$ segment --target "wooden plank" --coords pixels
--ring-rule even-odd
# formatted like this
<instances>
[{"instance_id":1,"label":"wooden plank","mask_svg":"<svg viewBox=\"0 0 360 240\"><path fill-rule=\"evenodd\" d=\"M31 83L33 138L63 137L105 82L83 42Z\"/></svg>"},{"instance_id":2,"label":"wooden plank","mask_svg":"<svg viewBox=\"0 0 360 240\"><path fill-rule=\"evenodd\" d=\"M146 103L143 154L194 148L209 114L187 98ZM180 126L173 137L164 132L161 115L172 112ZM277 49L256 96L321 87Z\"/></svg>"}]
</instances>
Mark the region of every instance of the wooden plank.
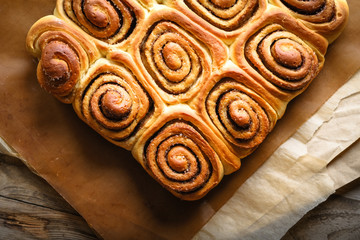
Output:
<instances>
[{"instance_id":1,"label":"wooden plank","mask_svg":"<svg viewBox=\"0 0 360 240\"><path fill-rule=\"evenodd\" d=\"M75 239L73 240L97 239L81 217L75 215L38 206L2 197L0 197L0 239Z\"/></svg>"},{"instance_id":2,"label":"wooden plank","mask_svg":"<svg viewBox=\"0 0 360 240\"><path fill-rule=\"evenodd\" d=\"M56 210L77 214L75 210L44 180L33 173L17 158L1 155L0 158L0 195L9 198L45 207Z\"/></svg>"},{"instance_id":3,"label":"wooden plank","mask_svg":"<svg viewBox=\"0 0 360 240\"><path fill-rule=\"evenodd\" d=\"M0 154L0 239L98 239L94 233L79 214L54 190L42 179L31 172L20 160L6 156ZM315 208L305 215L297 224L293 226L283 238L283 240L306 239L360 239L360 179L344 187L326 201Z\"/></svg>"},{"instance_id":4,"label":"wooden plank","mask_svg":"<svg viewBox=\"0 0 360 240\"><path fill-rule=\"evenodd\" d=\"M335 194L331 195L326 201L320 204L315 208L307 213L299 222L292 227L282 239L283 240L310 239L332 239L336 240L339 239L356 240L360 239L360 178L348 186L343 187L342 189Z\"/></svg>"},{"instance_id":5,"label":"wooden plank","mask_svg":"<svg viewBox=\"0 0 360 240\"><path fill-rule=\"evenodd\" d=\"M2 155L0 157L0 239L98 239L94 233L89 227L83 218L54 190L42 179L31 172L20 160Z\"/></svg>"}]
</instances>

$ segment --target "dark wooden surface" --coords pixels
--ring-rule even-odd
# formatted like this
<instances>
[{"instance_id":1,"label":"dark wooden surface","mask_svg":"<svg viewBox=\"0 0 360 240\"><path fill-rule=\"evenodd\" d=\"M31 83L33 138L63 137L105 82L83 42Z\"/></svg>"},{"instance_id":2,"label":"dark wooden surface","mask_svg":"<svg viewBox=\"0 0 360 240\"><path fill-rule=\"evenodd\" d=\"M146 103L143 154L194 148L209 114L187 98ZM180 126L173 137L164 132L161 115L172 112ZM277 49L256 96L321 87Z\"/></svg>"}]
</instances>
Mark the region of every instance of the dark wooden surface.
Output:
<instances>
[{"instance_id":1,"label":"dark wooden surface","mask_svg":"<svg viewBox=\"0 0 360 240\"><path fill-rule=\"evenodd\" d=\"M75 239L97 239L94 233L80 215L54 190L41 178L32 173L19 159L1 155L0 158L0 239Z\"/></svg>"},{"instance_id":2,"label":"dark wooden surface","mask_svg":"<svg viewBox=\"0 0 360 240\"><path fill-rule=\"evenodd\" d=\"M96 235L81 216L54 190L42 179L31 172L20 160L10 157L4 155L0 155L0 239L98 239ZM293 226L283 238L283 240L308 239L360 239L360 181L355 181L351 186L345 187L314 209L305 215L295 226Z\"/></svg>"},{"instance_id":3,"label":"dark wooden surface","mask_svg":"<svg viewBox=\"0 0 360 240\"><path fill-rule=\"evenodd\" d=\"M343 187L325 201L309 212L296 224L292 227L282 239L282 240L309 239L317 240L318 239L349 240L360 240L360 178Z\"/></svg>"}]
</instances>

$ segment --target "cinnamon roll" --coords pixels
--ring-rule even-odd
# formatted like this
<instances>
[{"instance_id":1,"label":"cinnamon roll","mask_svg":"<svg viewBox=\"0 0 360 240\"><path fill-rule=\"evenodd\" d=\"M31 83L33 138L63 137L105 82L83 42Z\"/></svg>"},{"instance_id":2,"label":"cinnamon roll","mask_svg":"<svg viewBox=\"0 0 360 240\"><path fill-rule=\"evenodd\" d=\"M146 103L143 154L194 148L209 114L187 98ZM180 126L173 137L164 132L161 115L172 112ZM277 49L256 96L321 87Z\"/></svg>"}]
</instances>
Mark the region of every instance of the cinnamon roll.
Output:
<instances>
[{"instance_id":1,"label":"cinnamon roll","mask_svg":"<svg viewBox=\"0 0 360 240\"><path fill-rule=\"evenodd\" d=\"M240 169L241 160L253 152L265 139L283 114L289 101L305 90L322 69L328 44L335 39L343 28L349 15L346 0L137 0L58 0L54 14L38 21L30 30L27 39L28 50L39 59L38 78L40 85L60 100L72 104L77 115L91 127L109 141L132 152L133 156L152 177L178 198L186 200L195 200L203 197L220 182L223 176Z\"/></svg>"},{"instance_id":2,"label":"cinnamon roll","mask_svg":"<svg viewBox=\"0 0 360 240\"><path fill-rule=\"evenodd\" d=\"M185 105L178 105L166 109L158 120L146 131L134 147L132 152L134 156L152 176L174 195L185 200L195 200L201 198L221 181L224 173L224 167L229 169L230 165L222 160L229 161L227 158L236 158L236 162L232 167L240 168L240 161L233 153L223 154L226 148L223 144L189 107Z\"/></svg>"},{"instance_id":3,"label":"cinnamon roll","mask_svg":"<svg viewBox=\"0 0 360 240\"><path fill-rule=\"evenodd\" d=\"M87 33L93 37L109 44L118 44L123 42L129 38L136 30L138 26L142 21L144 17L144 11L140 5L134 1L122 0L59 0L57 3L57 7L55 13L61 17L70 20L80 27Z\"/></svg>"},{"instance_id":4,"label":"cinnamon roll","mask_svg":"<svg viewBox=\"0 0 360 240\"><path fill-rule=\"evenodd\" d=\"M348 18L348 6L345 0L315 0L311 1L295 0L270 0L270 3L280 7L287 10L291 14L301 21L307 26L312 29L316 31L320 34L324 36L331 42L335 40L344 28Z\"/></svg>"},{"instance_id":5,"label":"cinnamon roll","mask_svg":"<svg viewBox=\"0 0 360 240\"><path fill-rule=\"evenodd\" d=\"M222 133L227 140L239 147L249 149L257 147L265 138L270 131L274 122L270 122L268 114L262 105L270 109L270 108L264 100L255 93L242 84L237 82L230 78L224 78L216 84L209 94L206 100L206 109L213 122Z\"/></svg>"},{"instance_id":6,"label":"cinnamon roll","mask_svg":"<svg viewBox=\"0 0 360 240\"><path fill-rule=\"evenodd\" d=\"M137 78L127 66L122 64L116 64L104 59L100 59L94 64L90 68L87 74L81 81L79 85L79 89L74 102L74 108L77 113L85 122L110 141L126 149L130 150L137 137L138 133L144 125L144 122L151 118L154 108L152 100L143 88Z\"/></svg>"},{"instance_id":7,"label":"cinnamon roll","mask_svg":"<svg viewBox=\"0 0 360 240\"><path fill-rule=\"evenodd\" d=\"M230 62L222 68L216 71L201 90L197 98L191 104L196 110L205 122L211 127L215 127L212 131L220 133L224 138L222 141L229 143L228 147L240 158L246 157L258 147L263 141L276 124L278 117L277 113L269 102L276 102L277 99L267 94L267 90L245 72L234 64Z\"/></svg>"},{"instance_id":8,"label":"cinnamon roll","mask_svg":"<svg viewBox=\"0 0 360 240\"><path fill-rule=\"evenodd\" d=\"M232 47L232 58L236 64L246 71L268 89L269 93L284 101L274 108L278 110L280 117L284 109L284 105L294 97L304 91L309 84L317 75L322 68L324 61L324 57L327 47L327 41L319 35L306 29L294 19L280 10L281 9L272 8L255 24L248 28L246 32L237 39Z\"/></svg>"},{"instance_id":9,"label":"cinnamon roll","mask_svg":"<svg viewBox=\"0 0 360 240\"><path fill-rule=\"evenodd\" d=\"M37 71L37 75L39 83L44 89L56 97L61 101L65 103L72 103L77 83L92 62L99 58L99 53L96 47L84 37L82 33L73 29L63 21L53 16L49 16L41 19L34 24L28 33L26 41L28 50L30 52L39 59Z\"/></svg>"},{"instance_id":10,"label":"cinnamon roll","mask_svg":"<svg viewBox=\"0 0 360 240\"><path fill-rule=\"evenodd\" d=\"M143 71L148 79L159 92L163 99L168 103L174 104L175 103L186 102L194 96L201 85L210 75L212 68L217 68L226 61L227 53L225 46L213 36L207 33L178 12L167 8L161 8L151 13L141 30L141 33L135 41L135 54L138 65L143 66Z\"/></svg>"},{"instance_id":11,"label":"cinnamon roll","mask_svg":"<svg viewBox=\"0 0 360 240\"><path fill-rule=\"evenodd\" d=\"M165 1L169 4L172 4L178 9L206 29L227 42L240 33L243 26L247 23L257 18L265 11L267 4L267 0L232 0L228 1L214 0L177 0L175 1Z\"/></svg>"}]
</instances>

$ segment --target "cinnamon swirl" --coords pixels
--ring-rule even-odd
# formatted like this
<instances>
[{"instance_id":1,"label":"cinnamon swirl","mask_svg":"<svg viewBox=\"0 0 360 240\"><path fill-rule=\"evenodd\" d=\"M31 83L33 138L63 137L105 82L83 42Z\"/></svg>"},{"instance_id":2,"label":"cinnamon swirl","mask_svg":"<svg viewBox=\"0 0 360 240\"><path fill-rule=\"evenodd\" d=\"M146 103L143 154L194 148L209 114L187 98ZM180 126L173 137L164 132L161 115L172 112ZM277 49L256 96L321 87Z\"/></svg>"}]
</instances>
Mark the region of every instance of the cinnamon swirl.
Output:
<instances>
[{"instance_id":1,"label":"cinnamon swirl","mask_svg":"<svg viewBox=\"0 0 360 240\"><path fill-rule=\"evenodd\" d=\"M27 35L27 48L35 57L39 58L37 73L39 84L47 91L52 94L64 103L72 103L78 81L91 64L99 57L99 53L95 45L88 41L84 35L71 27L63 21L53 16L49 16L41 19L34 24Z\"/></svg>"},{"instance_id":2,"label":"cinnamon swirl","mask_svg":"<svg viewBox=\"0 0 360 240\"><path fill-rule=\"evenodd\" d=\"M301 21L307 26L320 34L324 36L331 42L337 38L344 28L348 18L348 6L345 0L315 0L311 1L293 0L270 0L270 4L271 3L284 9Z\"/></svg>"},{"instance_id":3,"label":"cinnamon swirl","mask_svg":"<svg viewBox=\"0 0 360 240\"><path fill-rule=\"evenodd\" d=\"M210 75L212 69L220 66L225 63L227 55L226 48L223 43L190 21L178 12L168 8L161 8L151 12L135 42L134 54L138 65L142 67L144 73L148 80L160 94L164 101L171 104L185 102L191 99L197 92L197 90Z\"/></svg>"},{"instance_id":4,"label":"cinnamon swirl","mask_svg":"<svg viewBox=\"0 0 360 240\"><path fill-rule=\"evenodd\" d=\"M270 91L268 92L284 102L275 102L274 108L277 110L280 117L283 113L287 102L302 92L318 74L322 68L324 61L324 57L328 43L324 38L305 28L294 19L279 9L273 7L267 11L258 22L250 27L237 39L232 47L232 51L231 56L232 60Z\"/></svg>"},{"instance_id":5,"label":"cinnamon swirl","mask_svg":"<svg viewBox=\"0 0 360 240\"><path fill-rule=\"evenodd\" d=\"M87 33L94 38L110 44L119 44L125 42L136 30L142 22L145 13L141 6L136 1L120 0L58 0L55 14L74 23L83 29Z\"/></svg>"},{"instance_id":6,"label":"cinnamon swirl","mask_svg":"<svg viewBox=\"0 0 360 240\"><path fill-rule=\"evenodd\" d=\"M220 182L223 176L239 169L243 158L249 155L264 141L284 112L289 101L306 89L322 69L328 44L334 40L344 28L348 15L348 8L345 0L167 0L57 0L54 16L45 17L34 24L27 37L27 46L30 52L39 59L38 78L40 85L60 100L72 104L79 117L110 142L131 151L134 157L151 176L178 198L186 200L195 200L203 197Z\"/></svg>"},{"instance_id":7,"label":"cinnamon swirl","mask_svg":"<svg viewBox=\"0 0 360 240\"><path fill-rule=\"evenodd\" d=\"M267 135L274 127L278 118L277 114L269 102L276 102L277 99L268 94L267 90L261 86L258 82L232 63L228 63L227 65L215 72L211 78L199 93L199 97L192 103L204 120L210 126L214 125L216 129L211 131L219 131L224 138L222 141L229 142L228 146L240 159L248 155L257 148L257 146L263 142Z\"/></svg>"},{"instance_id":8,"label":"cinnamon swirl","mask_svg":"<svg viewBox=\"0 0 360 240\"><path fill-rule=\"evenodd\" d=\"M135 146L132 152L134 156L153 177L177 197L187 200L195 200L202 197L220 182L225 171L233 171L240 167L240 161L212 132L197 115L195 112L185 105L178 105L166 109L163 113L156 121L142 136ZM234 162L230 163L230 158L235 159Z\"/></svg>"},{"instance_id":9,"label":"cinnamon swirl","mask_svg":"<svg viewBox=\"0 0 360 240\"><path fill-rule=\"evenodd\" d=\"M232 0L228 1L214 0L177 0L175 1L166 1L170 4L172 3L174 7L178 9L204 28L223 40L228 43L231 43L234 37L240 34L242 27L248 23L258 18L265 11L267 4L267 0Z\"/></svg>"},{"instance_id":10,"label":"cinnamon swirl","mask_svg":"<svg viewBox=\"0 0 360 240\"><path fill-rule=\"evenodd\" d=\"M154 106L151 98L141 85L137 77L125 62L121 62L116 64L104 59L100 59L90 67L88 72L79 85L79 91L77 92L73 106L78 115L88 124L108 140L126 149L130 150L142 129L145 124L152 116L154 111Z\"/></svg>"}]
</instances>

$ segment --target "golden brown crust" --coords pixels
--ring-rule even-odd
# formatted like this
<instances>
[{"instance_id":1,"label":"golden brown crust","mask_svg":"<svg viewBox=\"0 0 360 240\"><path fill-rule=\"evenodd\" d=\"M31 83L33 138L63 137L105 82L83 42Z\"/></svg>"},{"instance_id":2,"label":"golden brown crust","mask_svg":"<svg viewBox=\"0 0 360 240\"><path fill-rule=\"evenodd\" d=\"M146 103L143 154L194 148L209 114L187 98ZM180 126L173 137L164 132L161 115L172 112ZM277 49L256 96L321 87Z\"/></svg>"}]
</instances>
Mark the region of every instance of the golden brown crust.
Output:
<instances>
[{"instance_id":1,"label":"golden brown crust","mask_svg":"<svg viewBox=\"0 0 360 240\"><path fill-rule=\"evenodd\" d=\"M135 1L119 0L87 0L83 1L79 0L58 0L56 7L55 14L79 27L96 41L97 45L102 49L106 48L108 44L126 48L130 38L137 30L142 23L145 16L145 12L139 3Z\"/></svg>"},{"instance_id":2,"label":"golden brown crust","mask_svg":"<svg viewBox=\"0 0 360 240\"><path fill-rule=\"evenodd\" d=\"M278 113L280 118L283 114L287 103L296 96L305 90L310 83L317 75L322 68L328 43L326 39L315 33L307 29L301 24L293 18L278 8L274 7L269 9L256 23L248 27L245 31L234 43L231 49L231 57L233 61L266 88L269 94L276 98L269 103L274 107Z\"/></svg>"},{"instance_id":3,"label":"golden brown crust","mask_svg":"<svg viewBox=\"0 0 360 240\"><path fill-rule=\"evenodd\" d=\"M189 200L200 199L220 182L224 174L229 174L241 168L241 159L252 153L265 139L284 112L289 101L306 89L322 68L327 47L341 32L348 17L348 8L345 0L186 0L58 0L54 15L39 20L30 30L26 41L28 50L39 59L38 78L40 85L64 103L72 103L75 111L81 119L109 141L131 151L134 157L152 177L178 198Z\"/></svg>"},{"instance_id":4,"label":"golden brown crust","mask_svg":"<svg viewBox=\"0 0 360 240\"><path fill-rule=\"evenodd\" d=\"M147 80L157 92L159 92L164 101L169 104L183 103L191 99L197 92L197 90L210 75L212 70L218 68L226 62L227 58L227 50L224 44L212 35L208 33L193 23L177 11L166 7L159 7L153 9L147 19L144 23L132 45L133 47L132 51L135 61L143 73Z\"/></svg>"},{"instance_id":5,"label":"golden brown crust","mask_svg":"<svg viewBox=\"0 0 360 240\"><path fill-rule=\"evenodd\" d=\"M41 19L34 24L28 33L26 41L28 51L38 58L39 62L37 72L39 82L42 87L61 101L65 103L71 103L76 89L76 86L81 77L88 68L90 64L100 57L97 48L90 42L86 38L82 33L72 28L62 20L52 16L48 16Z\"/></svg>"},{"instance_id":6,"label":"golden brown crust","mask_svg":"<svg viewBox=\"0 0 360 240\"><path fill-rule=\"evenodd\" d=\"M154 123L141 137L134 147L132 152L134 156L150 174L166 188L176 196L185 200L195 200L202 197L220 182L224 173L224 167L238 169L240 166L240 160L230 152L226 153L226 146L220 141L194 111L186 105L178 105L166 108L162 114ZM229 166L229 158L234 158L233 166ZM221 162L222 159L228 162Z\"/></svg>"},{"instance_id":7,"label":"golden brown crust","mask_svg":"<svg viewBox=\"0 0 360 240\"><path fill-rule=\"evenodd\" d=\"M304 23L306 26L327 38L330 43L334 41L339 35L342 31L345 26L348 19L349 11L348 6L345 0L321 0L311 1L289 0L270 0L270 3L280 7L286 10L295 17Z\"/></svg>"},{"instance_id":8,"label":"golden brown crust","mask_svg":"<svg viewBox=\"0 0 360 240\"><path fill-rule=\"evenodd\" d=\"M242 70L233 64L229 63L221 69L213 74L212 77L201 90L198 96L192 103L204 120L210 126L215 126L214 132L219 131L221 136L225 139L221 140L227 142L230 149L235 152L240 159L247 156L256 149L258 145L262 142L275 125L278 118L277 113L268 102L275 99L261 85Z\"/></svg>"},{"instance_id":9,"label":"golden brown crust","mask_svg":"<svg viewBox=\"0 0 360 240\"><path fill-rule=\"evenodd\" d=\"M147 9L149 9L155 5L156 5L156 2L160 0L138 0L138 1L141 5Z\"/></svg>"},{"instance_id":10,"label":"golden brown crust","mask_svg":"<svg viewBox=\"0 0 360 240\"><path fill-rule=\"evenodd\" d=\"M208 31L214 34L227 43L231 43L235 37L239 35L242 31L242 29L246 24L250 24L263 14L267 6L267 1L265 0L221 1L219 0L178 0L174 1L167 1L168 4L172 5Z\"/></svg>"},{"instance_id":11,"label":"golden brown crust","mask_svg":"<svg viewBox=\"0 0 360 240\"><path fill-rule=\"evenodd\" d=\"M126 53L117 52L117 55L124 55L121 60L117 57L118 62L116 63L103 59L99 60L90 67L87 74L81 80L73 105L75 110L81 119L107 139L115 144L124 148L130 150L140 134L144 130L144 126L153 120L160 110L160 106L155 104L152 98L146 91L138 79L142 77L137 75L129 57Z\"/></svg>"}]
</instances>

